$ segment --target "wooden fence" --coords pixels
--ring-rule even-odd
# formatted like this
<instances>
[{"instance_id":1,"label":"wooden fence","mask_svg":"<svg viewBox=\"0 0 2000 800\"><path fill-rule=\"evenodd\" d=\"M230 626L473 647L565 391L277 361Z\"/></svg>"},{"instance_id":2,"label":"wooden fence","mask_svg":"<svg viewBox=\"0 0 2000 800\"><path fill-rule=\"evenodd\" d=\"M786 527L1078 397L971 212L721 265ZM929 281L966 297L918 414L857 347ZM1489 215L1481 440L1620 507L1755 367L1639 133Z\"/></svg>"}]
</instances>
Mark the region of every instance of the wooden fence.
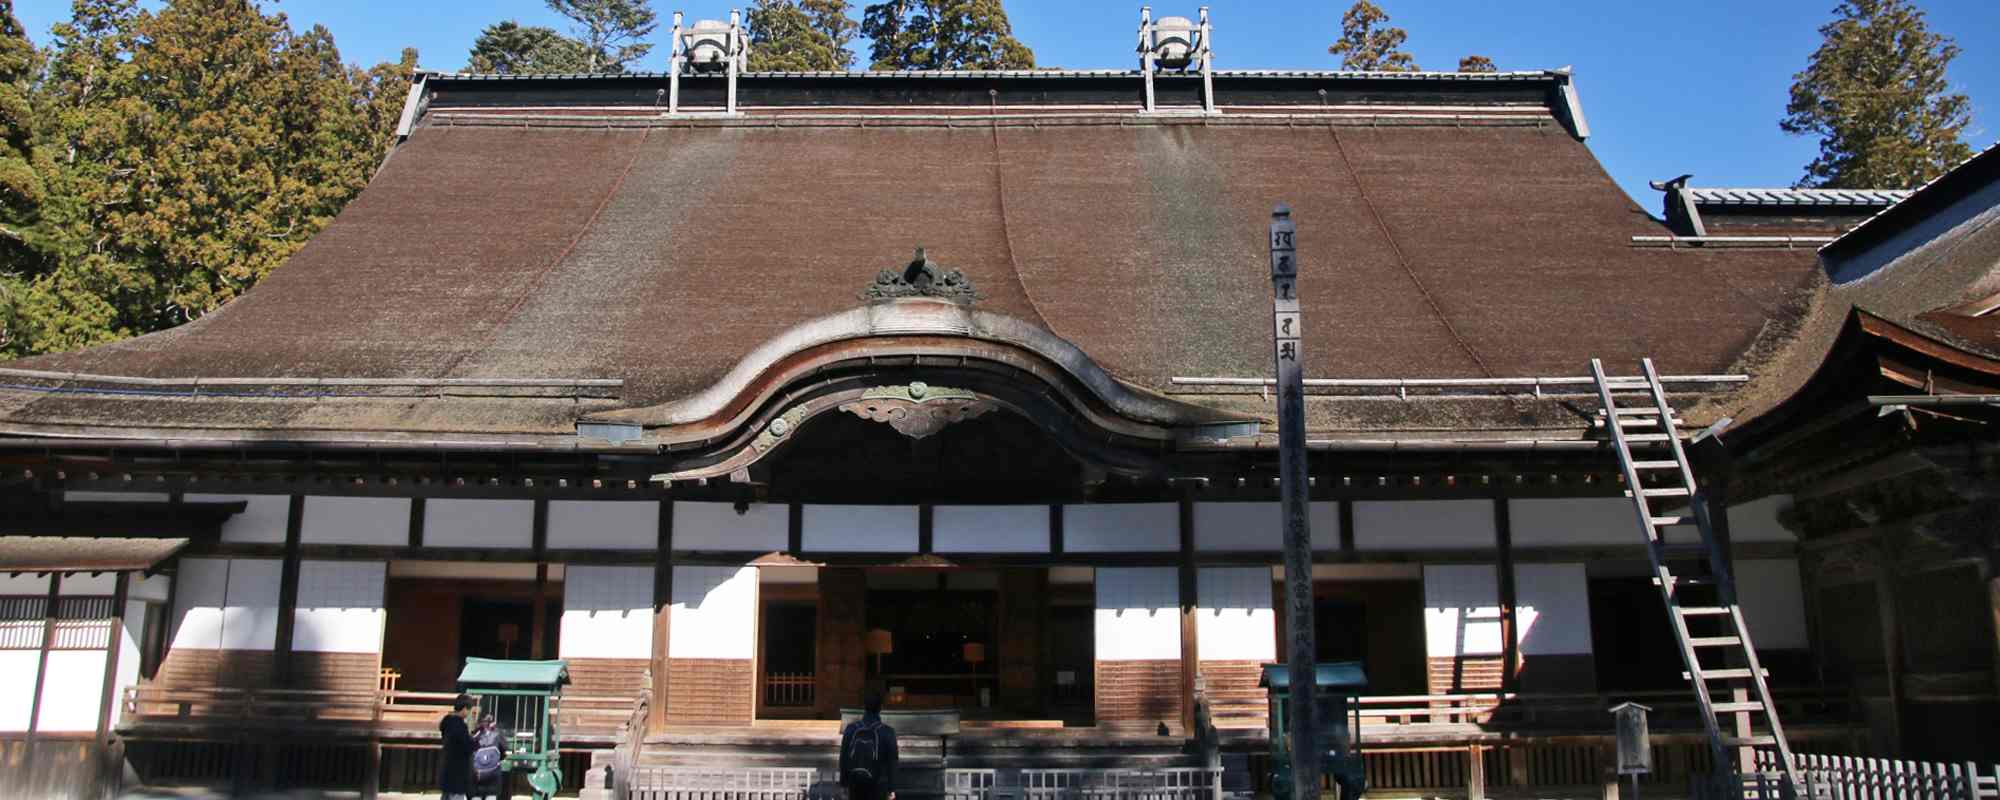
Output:
<instances>
[{"instance_id":1,"label":"wooden fence","mask_svg":"<svg viewBox=\"0 0 2000 800\"><path fill-rule=\"evenodd\" d=\"M2000 800L2000 764L1983 768L1975 763L1952 764L1810 754L1795 755L1808 797L1829 800ZM1780 768L1775 752L1758 751L1759 774L1740 778L1744 788L1739 797L1779 798L1776 776ZM1710 791L1697 794L1730 796L1733 786L1724 786L1721 792Z\"/></svg>"}]
</instances>

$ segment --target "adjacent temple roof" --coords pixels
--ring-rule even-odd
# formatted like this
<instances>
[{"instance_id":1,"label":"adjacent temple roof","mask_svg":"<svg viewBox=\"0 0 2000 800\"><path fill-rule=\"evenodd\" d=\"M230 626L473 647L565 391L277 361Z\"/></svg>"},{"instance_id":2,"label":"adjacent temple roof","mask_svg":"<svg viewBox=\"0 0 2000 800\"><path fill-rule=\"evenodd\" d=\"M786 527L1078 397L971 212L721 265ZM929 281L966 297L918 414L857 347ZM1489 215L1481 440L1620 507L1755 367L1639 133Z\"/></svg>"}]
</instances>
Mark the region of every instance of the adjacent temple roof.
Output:
<instances>
[{"instance_id":1,"label":"adjacent temple roof","mask_svg":"<svg viewBox=\"0 0 2000 800\"><path fill-rule=\"evenodd\" d=\"M576 432L581 421L643 426L636 447L745 423L818 365L842 358L984 359L1055 371L1106 418L1167 427L1269 419L1270 403L1258 390L1209 381L1271 373L1270 290L1264 230L1274 203L1290 203L1299 227L1306 374L1312 378L1512 378L1585 375L1592 356L1627 371L1650 356L1668 373L1758 373L1827 291L1811 248L1645 247L1640 240L1671 233L1621 192L1589 152L1574 84L1566 72L1454 74L1215 73L1216 113L1203 113L1199 79L1160 75L1156 112L1143 112L1134 73L742 74L730 115L721 78L644 76L507 79L431 74L413 94L405 139L365 190L328 228L248 295L187 326L110 345L1 365L0 431L10 435L194 440L614 447ZM1324 438L1580 436L1588 421L1573 411L1316 397L1309 425ZM863 296L884 270L903 270L918 246L941 272L957 269L972 293L931 306Z\"/></svg>"},{"instance_id":2,"label":"adjacent temple roof","mask_svg":"<svg viewBox=\"0 0 2000 800\"><path fill-rule=\"evenodd\" d=\"M1825 243L1912 194L1906 190L1868 189L1723 188L1688 186L1691 175L1683 175L1669 181L1651 182L1651 187L1663 193L1663 217L1678 237L1794 237L1803 242Z\"/></svg>"}]
</instances>

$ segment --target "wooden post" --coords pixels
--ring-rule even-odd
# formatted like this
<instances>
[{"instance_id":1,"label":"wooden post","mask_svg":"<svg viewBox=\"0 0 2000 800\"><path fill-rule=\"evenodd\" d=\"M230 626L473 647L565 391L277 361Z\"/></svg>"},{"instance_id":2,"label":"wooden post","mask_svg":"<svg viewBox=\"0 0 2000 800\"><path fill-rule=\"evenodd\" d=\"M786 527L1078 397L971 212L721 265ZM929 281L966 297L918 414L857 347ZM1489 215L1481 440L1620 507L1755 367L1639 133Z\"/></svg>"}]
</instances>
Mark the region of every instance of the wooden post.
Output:
<instances>
[{"instance_id":1,"label":"wooden post","mask_svg":"<svg viewBox=\"0 0 2000 800\"><path fill-rule=\"evenodd\" d=\"M1478 744L1468 745L1467 752L1466 780L1467 786L1467 800L1485 800L1486 794L1486 785L1484 763L1484 748Z\"/></svg>"},{"instance_id":2,"label":"wooden post","mask_svg":"<svg viewBox=\"0 0 2000 800\"><path fill-rule=\"evenodd\" d=\"M1522 664L1517 631L1517 592L1512 545L1510 507L1508 499L1504 495L1493 498L1496 535L1498 589L1501 619L1502 655L1502 686L1504 692L1519 692L1519 672Z\"/></svg>"},{"instance_id":3,"label":"wooden post","mask_svg":"<svg viewBox=\"0 0 2000 800\"><path fill-rule=\"evenodd\" d=\"M305 495L292 495L290 500L279 591L275 639L273 647L273 667L272 683L275 688L283 688L292 686L292 647L294 635L301 556L302 524Z\"/></svg>"},{"instance_id":4,"label":"wooden post","mask_svg":"<svg viewBox=\"0 0 2000 800\"><path fill-rule=\"evenodd\" d=\"M541 660L546 658L544 643L547 621L547 600L546 596L548 576L547 551L548 519L548 501L544 499L534 500L532 524L532 550L536 565L533 605L531 611L531 626L530 659Z\"/></svg>"},{"instance_id":5,"label":"wooden post","mask_svg":"<svg viewBox=\"0 0 2000 800\"><path fill-rule=\"evenodd\" d=\"M126 605L128 601L131 573L117 573L110 617L99 713L95 734L95 742L101 746L107 744L107 738L114 715L114 711L122 702L117 684Z\"/></svg>"},{"instance_id":6,"label":"wooden post","mask_svg":"<svg viewBox=\"0 0 2000 800\"><path fill-rule=\"evenodd\" d=\"M1285 528L1283 532L1289 650L1289 751L1292 800L1317 800L1321 784L1316 695L1314 604L1305 440L1300 308L1296 289L1297 271L1295 229L1289 206L1280 203L1274 210L1268 236L1274 302L1273 311L1274 357L1277 387L1281 493Z\"/></svg>"},{"instance_id":7,"label":"wooden post","mask_svg":"<svg viewBox=\"0 0 2000 800\"><path fill-rule=\"evenodd\" d=\"M1199 671L1198 628L1197 622L1198 586L1195 556L1193 500L1185 495L1178 502L1179 522L1178 602L1180 611L1181 707L1180 723L1189 736L1196 736L1194 709L1196 689Z\"/></svg>"},{"instance_id":8,"label":"wooden post","mask_svg":"<svg viewBox=\"0 0 2000 800\"><path fill-rule=\"evenodd\" d=\"M648 712L647 727L649 733L656 734L665 731L667 716L668 662L671 637L671 611L673 587L673 500L660 501L659 507L653 595L653 620L651 662L651 704Z\"/></svg>"},{"instance_id":9,"label":"wooden post","mask_svg":"<svg viewBox=\"0 0 2000 800\"><path fill-rule=\"evenodd\" d=\"M28 762L28 779L24 785L34 785L34 776L40 761L36 752L36 741L50 651L56 634L57 614L62 576L51 572L48 577L50 582L45 604L43 640L40 645L36 675L30 706L30 712L23 742L23 753Z\"/></svg>"},{"instance_id":10,"label":"wooden post","mask_svg":"<svg viewBox=\"0 0 2000 800\"><path fill-rule=\"evenodd\" d=\"M420 548L424 545L427 504L425 497L416 497L411 500L407 536L407 546L413 550Z\"/></svg>"}]
</instances>

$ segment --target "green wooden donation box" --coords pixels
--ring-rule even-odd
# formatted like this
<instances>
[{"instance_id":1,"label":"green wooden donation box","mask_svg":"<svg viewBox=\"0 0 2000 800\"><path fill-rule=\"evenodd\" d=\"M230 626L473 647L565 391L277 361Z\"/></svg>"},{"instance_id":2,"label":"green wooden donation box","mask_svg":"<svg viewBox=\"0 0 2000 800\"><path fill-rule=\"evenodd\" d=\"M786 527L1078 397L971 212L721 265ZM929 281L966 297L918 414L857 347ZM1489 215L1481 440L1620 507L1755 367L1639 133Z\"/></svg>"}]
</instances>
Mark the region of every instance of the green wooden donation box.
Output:
<instances>
[{"instance_id":1,"label":"green wooden donation box","mask_svg":"<svg viewBox=\"0 0 2000 800\"><path fill-rule=\"evenodd\" d=\"M560 737L555 723L562 687L570 682L565 660L534 661L468 658L458 681L460 691L479 698L481 716L492 714L501 731L508 737L504 771L527 773L527 779L538 800L552 797L562 784L559 755Z\"/></svg>"},{"instance_id":2,"label":"green wooden donation box","mask_svg":"<svg viewBox=\"0 0 2000 800\"><path fill-rule=\"evenodd\" d=\"M1315 665L1316 698L1322 771L1333 781L1343 799L1360 797L1365 789L1364 765L1351 735L1358 727L1358 719L1350 725L1350 719L1359 715L1352 699L1366 688L1366 677L1360 661L1321 662ZM1290 800L1292 789L1288 720L1290 685L1289 667L1285 664L1264 664L1259 686L1267 690L1271 771L1271 790L1275 800Z\"/></svg>"}]
</instances>

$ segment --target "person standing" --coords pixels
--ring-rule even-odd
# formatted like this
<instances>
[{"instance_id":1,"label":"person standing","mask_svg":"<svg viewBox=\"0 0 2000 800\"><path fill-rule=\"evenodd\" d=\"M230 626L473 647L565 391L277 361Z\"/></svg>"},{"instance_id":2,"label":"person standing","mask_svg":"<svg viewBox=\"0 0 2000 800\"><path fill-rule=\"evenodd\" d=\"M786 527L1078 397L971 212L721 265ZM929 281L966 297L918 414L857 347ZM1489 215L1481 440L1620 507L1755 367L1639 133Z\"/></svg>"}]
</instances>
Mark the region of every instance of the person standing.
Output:
<instances>
[{"instance_id":1,"label":"person standing","mask_svg":"<svg viewBox=\"0 0 2000 800\"><path fill-rule=\"evenodd\" d=\"M473 776L472 757L475 744L467 726L467 720L477 710L477 702L468 694L460 694L454 701L452 712L442 718L439 724L442 752L439 777L439 788L444 800L467 800L470 793Z\"/></svg>"},{"instance_id":2,"label":"person standing","mask_svg":"<svg viewBox=\"0 0 2000 800\"><path fill-rule=\"evenodd\" d=\"M499 798L506 773L503 767L506 753L505 738L497 726L495 716L491 714L481 716L480 725L473 732L474 749L471 762L474 773L474 780L472 796L476 798Z\"/></svg>"},{"instance_id":3,"label":"person standing","mask_svg":"<svg viewBox=\"0 0 2000 800\"><path fill-rule=\"evenodd\" d=\"M848 791L848 800L895 800L894 779L898 758L896 734L893 728L883 723L880 715L882 702L880 695L872 693L866 698L863 718L846 726L842 732L839 757L839 782Z\"/></svg>"}]
</instances>

